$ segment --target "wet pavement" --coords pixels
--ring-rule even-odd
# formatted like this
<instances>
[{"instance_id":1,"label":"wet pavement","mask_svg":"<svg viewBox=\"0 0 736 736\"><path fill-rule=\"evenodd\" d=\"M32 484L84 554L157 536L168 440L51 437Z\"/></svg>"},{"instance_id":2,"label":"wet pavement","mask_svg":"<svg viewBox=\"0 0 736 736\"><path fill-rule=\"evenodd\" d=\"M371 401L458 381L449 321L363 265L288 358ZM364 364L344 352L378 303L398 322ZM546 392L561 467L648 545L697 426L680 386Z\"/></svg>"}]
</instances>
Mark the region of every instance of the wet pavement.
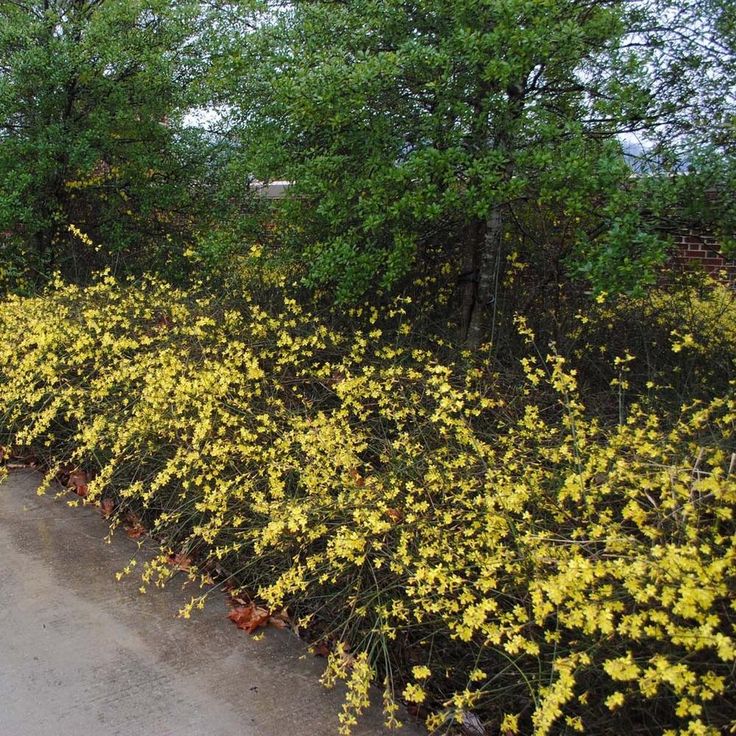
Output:
<instances>
[{"instance_id":1,"label":"wet pavement","mask_svg":"<svg viewBox=\"0 0 736 736\"><path fill-rule=\"evenodd\" d=\"M62 501L34 493L39 477L31 471L14 471L0 486L0 736L329 736L337 733L341 693L323 689L317 681L325 662L307 654L303 643L285 631L269 630L261 641L255 641L229 623L224 596L217 596L187 621L175 617L178 610L198 590L190 586L183 589L184 575L171 581L165 589L138 594L139 580L135 574L118 583L114 576L138 553L137 544L119 532L108 545L103 541L108 528L95 509L71 509ZM383 729L379 712L370 712L355 731L356 736L395 733ZM417 735L421 730L405 728L397 733Z\"/></svg>"}]
</instances>

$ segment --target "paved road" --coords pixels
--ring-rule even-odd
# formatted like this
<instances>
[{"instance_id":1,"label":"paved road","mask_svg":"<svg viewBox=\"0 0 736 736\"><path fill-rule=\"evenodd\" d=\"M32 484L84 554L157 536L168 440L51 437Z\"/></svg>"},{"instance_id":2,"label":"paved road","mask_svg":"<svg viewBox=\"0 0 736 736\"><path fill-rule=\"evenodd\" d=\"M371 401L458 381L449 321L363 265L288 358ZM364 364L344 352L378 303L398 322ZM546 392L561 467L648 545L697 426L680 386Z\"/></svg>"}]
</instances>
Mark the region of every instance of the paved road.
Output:
<instances>
[{"instance_id":1,"label":"paved road","mask_svg":"<svg viewBox=\"0 0 736 736\"><path fill-rule=\"evenodd\" d=\"M305 654L304 646L288 633L271 630L257 643L227 621L224 599L216 600L186 622L174 615L191 594L174 581L164 590L138 595L136 580L117 582L114 576L136 552L136 544L119 533L110 545L103 542L107 526L93 509L69 509L63 502L34 494L38 476L31 472L15 470L0 488L0 736L258 736L325 736L336 734L340 694L326 691L316 683L323 662ZM384 734L379 715L372 712L355 734Z\"/></svg>"}]
</instances>

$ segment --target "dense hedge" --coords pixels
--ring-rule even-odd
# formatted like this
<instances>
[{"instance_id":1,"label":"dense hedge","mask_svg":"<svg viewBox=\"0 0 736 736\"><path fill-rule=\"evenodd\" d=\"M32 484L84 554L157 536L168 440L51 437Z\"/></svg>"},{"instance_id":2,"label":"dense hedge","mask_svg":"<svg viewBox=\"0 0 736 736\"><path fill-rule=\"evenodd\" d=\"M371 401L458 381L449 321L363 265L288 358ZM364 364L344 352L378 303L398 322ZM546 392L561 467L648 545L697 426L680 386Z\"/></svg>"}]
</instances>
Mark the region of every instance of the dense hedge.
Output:
<instances>
[{"instance_id":1,"label":"dense hedge","mask_svg":"<svg viewBox=\"0 0 736 736\"><path fill-rule=\"evenodd\" d=\"M108 278L85 290L59 283L40 297L7 299L0 307L0 427L5 445L35 448L49 465L47 481L81 467L91 478L88 501L115 502L114 525L134 511L162 543L162 554L143 571L144 584L171 575L170 555L186 555L275 611L283 609L330 649L325 681L348 680L348 697L340 720L346 733L368 698L371 680L382 682L387 722L396 722L397 700L407 700L439 733L478 716L490 733L718 734L736 723L736 607L734 436L736 397L729 385L717 395L655 412L656 401L621 406L620 422L604 422L587 410L574 369L554 349L538 351L528 326L518 324L529 345L517 386L466 356L451 364L437 349L417 348L403 302L352 316L365 327L350 334L335 330L288 299L269 312L247 297L237 306L154 282L124 286ZM615 393L622 394L632 356L613 357ZM667 349L681 352L698 347L684 324ZM586 317L576 329L596 333ZM184 616L203 602L195 598Z\"/></svg>"}]
</instances>

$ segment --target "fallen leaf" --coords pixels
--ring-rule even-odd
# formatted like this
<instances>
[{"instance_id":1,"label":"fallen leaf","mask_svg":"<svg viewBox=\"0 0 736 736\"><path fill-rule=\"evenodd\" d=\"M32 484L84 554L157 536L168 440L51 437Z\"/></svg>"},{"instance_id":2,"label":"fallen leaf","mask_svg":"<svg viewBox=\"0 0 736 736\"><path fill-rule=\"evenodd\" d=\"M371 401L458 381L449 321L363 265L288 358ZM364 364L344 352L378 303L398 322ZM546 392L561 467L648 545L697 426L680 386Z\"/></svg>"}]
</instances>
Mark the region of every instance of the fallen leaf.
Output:
<instances>
[{"instance_id":1,"label":"fallen leaf","mask_svg":"<svg viewBox=\"0 0 736 736\"><path fill-rule=\"evenodd\" d=\"M361 488L365 486L365 477L361 476L357 469L351 468L349 472L350 475L357 487Z\"/></svg>"},{"instance_id":2,"label":"fallen leaf","mask_svg":"<svg viewBox=\"0 0 736 736\"><path fill-rule=\"evenodd\" d=\"M124 522L124 529L126 534L132 539L138 539L146 533L146 529L141 522L140 518L133 512L127 512Z\"/></svg>"},{"instance_id":3,"label":"fallen leaf","mask_svg":"<svg viewBox=\"0 0 736 736\"><path fill-rule=\"evenodd\" d=\"M15 469L23 469L36 467L39 464L37 459L32 452L14 451L12 448L4 447L4 453L2 460L6 461L6 468L10 470Z\"/></svg>"},{"instance_id":4,"label":"fallen leaf","mask_svg":"<svg viewBox=\"0 0 736 736\"><path fill-rule=\"evenodd\" d=\"M169 555L168 559L168 563L178 571L188 572L191 566L192 561L190 557L183 553L179 553L174 555Z\"/></svg>"},{"instance_id":5,"label":"fallen leaf","mask_svg":"<svg viewBox=\"0 0 736 736\"><path fill-rule=\"evenodd\" d=\"M158 318L155 325L158 330L165 331L169 331L173 326L173 321L169 315L161 313Z\"/></svg>"},{"instance_id":6,"label":"fallen leaf","mask_svg":"<svg viewBox=\"0 0 736 736\"><path fill-rule=\"evenodd\" d=\"M286 608L285 608L270 617L269 623L275 627L281 629L288 628L291 624L291 622Z\"/></svg>"},{"instance_id":7,"label":"fallen leaf","mask_svg":"<svg viewBox=\"0 0 736 736\"><path fill-rule=\"evenodd\" d=\"M477 715L471 712L466 711L462 713L462 723L461 727L462 733L468 736L485 736L486 731L481 721Z\"/></svg>"},{"instance_id":8,"label":"fallen leaf","mask_svg":"<svg viewBox=\"0 0 736 736\"><path fill-rule=\"evenodd\" d=\"M331 385L338 384L345 380L346 377L345 374L339 371L333 371L329 379L325 382L327 385Z\"/></svg>"},{"instance_id":9,"label":"fallen leaf","mask_svg":"<svg viewBox=\"0 0 736 736\"><path fill-rule=\"evenodd\" d=\"M126 526L125 529L126 534L132 539L138 539L142 537L145 533L145 528L141 525L137 525L133 526Z\"/></svg>"},{"instance_id":10,"label":"fallen leaf","mask_svg":"<svg viewBox=\"0 0 736 736\"><path fill-rule=\"evenodd\" d=\"M267 626L271 617L268 610L259 606L254 603L250 603L249 605L236 607L228 614L228 618L240 629L252 634L259 628Z\"/></svg>"},{"instance_id":11,"label":"fallen leaf","mask_svg":"<svg viewBox=\"0 0 736 736\"><path fill-rule=\"evenodd\" d=\"M404 519L403 514L400 509L392 508L388 508L385 512L388 517L395 523L399 523Z\"/></svg>"},{"instance_id":12,"label":"fallen leaf","mask_svg":"<svg viewBox=\"0 0 736 736\"><path fill-rule=\"evenodd\" d=\"M100 503L100 511L102 515L105 519L109 519L114 511L115 505L113 499L109 498L103 498Z\"/></svg>"},{"instance_id":13,"label":"fallen leaf","mask_svg":"<svg viewBox=\"0 0 736 736\"><path fill-rule=\"evenodd\" d=\"M327 658L330 654L331 648L329 644L326 640L323 640L311 646L311 650L315 657L316 656Z\"/></svg>"},{"instance_id":14,"label":"fallen leaf","mask_svg":"<svg viewBox=\"0 0 736 736\"><path fill-rule=\"evenodd\" d=\"M67 488L71 489L79 496L83 498L87 497L88 493L88 477L86 471L79 469L74 469L69 475L67 483Z\"/></svg>"},{"instance_id":15,"label":"fallen leaf","mask_svg":"<svg viewBox=\"0 0 736 736\"><path fill-rule=\"evenodd\" d=\"M69 484L69 477L71 472L75 469L74 465L67 464L63 464L57 468L56 479L59 484L67 488Z\"/></svg>"}]
</instances>

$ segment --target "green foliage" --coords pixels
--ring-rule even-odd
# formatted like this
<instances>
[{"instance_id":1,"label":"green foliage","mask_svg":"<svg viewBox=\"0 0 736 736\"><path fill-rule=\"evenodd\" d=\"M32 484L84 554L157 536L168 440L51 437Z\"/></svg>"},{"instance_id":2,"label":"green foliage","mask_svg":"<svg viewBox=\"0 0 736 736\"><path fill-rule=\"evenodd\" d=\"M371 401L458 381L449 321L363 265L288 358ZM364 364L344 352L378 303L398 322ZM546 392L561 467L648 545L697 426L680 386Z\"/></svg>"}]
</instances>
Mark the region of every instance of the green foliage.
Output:
<instances>
[{"instance_id":1,"label":"green foliage","mask_svg":"<svg viewBox=\"0 0 736 736\"><path fill-rule=\"evenodd\" d=\"M331 651L324 681L348 681L340 733L347 733L369 698L371 678L383 679L386 720L395 726L398 697L412 702L434 730L480 714L491 732L548 734L552 732L705 734L736 728L734 697L736 555L733 532L736 320L733 292L704 277L659 282L670 225L691 224L712 230L728 248L736 227L733 95L736 16L728 0L375 0L199 3L193 0L0 0L0 290L17 292L0 305L0 440L15 447L31 446L48 465L47 483L72 468L90 475L89 503L103 498L116 526L131 512L163 541L162 553L143 571L143 583L166 581L173 552L212 568L275 612L283 607ZM80 282L103 265L116 273L156 271L168 278L122 283L108 273L86 288L56 280L43 294L27 295L54 270ZM289 179L289 197L277 204L251 195L249 183ZM319 316L293 288L301 285L340 306ZM458 351L448 336L453 308L467 346L489 351ZM195 269L216 276L207 286L175 287ZM219 132L190 124L195 107L215 117ZM630 155L636 135L646 144Z\"/></svg>"},{"instance_id":2,"label":"green foliage","mask_svg":"<svg viewBox=\"0 0 736 736\"><path fill-rule=\"evenodd\" d=\"M309 265L308 284L331 288L339 302L349 301L373 288L394 287L442 246L442 259L478 284L470 297L477 316L486 308L505 257L503 239L528 234L530 218L555 217L566 235L560 254L570 274L585 275L597 290L637 292L651 283L668 247L659 227L675 201L670 178L697 155L710 166L723 156L723 137L733 139L729 97L723 93L733 79L733 53L728 51L729 11L688 2L506 1L412 2L393 0L353 0L345 3L303 2L265 7L235 57L220 59L219 79L232 82L233 125L241 134L248 166L262 179L292 179L294 199L286 206L287 216L301 232L293 257ZM634 163L623 154L635 137L645 142L640 161ZM689 178L694 202L703 200L704 177ZM694 153L702 140L720 137L719 149Z\"/></svg>"},{"instance_id":3,"label":"green foliage","mask_svg":"<svg viewBox=\"0 0 736 736\"><path fill-rule=\"evenodd\" d=\"M590 59L611 34L620 34L617 12L578 3L432 3L354 2L337 6L327 3L297 3L244 42L263 65L252 74L243 74L241 105L256 121L246 125L245 135L251 136L254 166L265 176L293 179L296 193L306 198L293 204L294 218L310 227L311 280L315 283L336 283L339 298L364 293L372 283L393 284L410 269L423 244L438 230L451 235L466 220L486 217L494 205L528 195L542 177L565 177L575 183L586 181L577 174L589 150L583 145L555 148L551 139L574 135L575 94L557 95L566 109L562 115L533 104L522 110L510 92L519 87L531 98L544 93L529 82L541 73L540 62L555 48L555 73L568 83L584 58ZM500 139L504 137L519 137L513 152ZM510 181L507 172L511 164L518 173ZM258 100L254 111L248 99ZM576 192L580 201L589 193Z\"/></svg>"},{"instance_id":4,"label":"green foliage","mask_svg":"<svg viewBox=\"0 0 736 736\"><path fill-rule=\"evenodd\" d=\"M5 249L15 249L17 259L25 259L25 272L40 280L58 268L77 279L106 264L121 271L151 269L182 275L180 252L195 228L205 225L204 192L194 191L205 177L209 148L194 129L182 127L193 81L202 75L203 65L195 35L202 18L198 2L159 0L54 0L50 2L0 2L0 229ZM82 233L82 238L68 231L71 224Z\"/></svg>"}]
</instances>

